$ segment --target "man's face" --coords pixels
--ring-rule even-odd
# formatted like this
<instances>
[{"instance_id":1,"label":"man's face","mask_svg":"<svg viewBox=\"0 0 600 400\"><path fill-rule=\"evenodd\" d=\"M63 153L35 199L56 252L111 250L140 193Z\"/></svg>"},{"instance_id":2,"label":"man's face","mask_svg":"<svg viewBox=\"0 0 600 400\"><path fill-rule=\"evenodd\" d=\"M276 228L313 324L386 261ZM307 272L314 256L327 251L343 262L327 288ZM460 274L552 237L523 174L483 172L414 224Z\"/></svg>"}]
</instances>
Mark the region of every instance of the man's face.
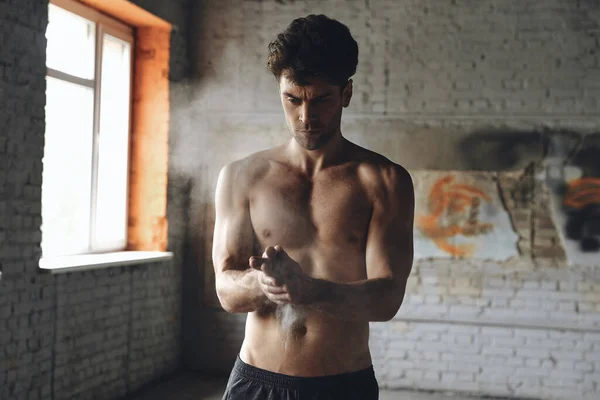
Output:
<instances>
[{"instance_id":1,"label":"man's face","mask_svg":"<svg viewBox=\"0 0 600 400\"><path fill-rule=\"evenodd\" d=\"M292 83L284 73L280 79L280 95L287 123L297 143L307 150L315 150L321 148L340 132L342 109L348 106L352 93L352 84L351 80L344 88L327 82L321 79L313 78L308 79L306 84L302 86Z\"/></svg>"}]
</instances>

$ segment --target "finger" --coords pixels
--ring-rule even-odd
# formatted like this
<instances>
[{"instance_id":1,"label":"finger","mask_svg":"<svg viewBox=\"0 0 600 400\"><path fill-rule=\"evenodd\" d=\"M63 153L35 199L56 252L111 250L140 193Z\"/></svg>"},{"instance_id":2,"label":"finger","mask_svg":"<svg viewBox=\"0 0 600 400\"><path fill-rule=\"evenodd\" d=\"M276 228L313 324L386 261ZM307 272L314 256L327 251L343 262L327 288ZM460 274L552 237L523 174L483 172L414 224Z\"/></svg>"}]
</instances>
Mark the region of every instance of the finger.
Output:
<instances>
[{"instance_id":1,"label":"finger","mask_svg":"<svg viewBox=\"0 0 600 400\"><path fill-rule=\"evenodd\" d=\"M273 295L284 295L289 294L287 290L284 287L280 286L275 286L265 285L264 288L264 290Z\"/></svg>"},{"instance_id":2,"label":"finger","mask_svg":"<svg viewBox=\"0 0 600 400\"><path fill-rule=\"evenodd\" d=\"M261 258L255 256L251 256L249 260L249 265L251 268L258 269L260 270L261 264L262 266Z\"/></svg>"},{"instance_id":3,"label":"finger","mask_svg":"<svg viewBox=\"0 0 600 400\"><path fill-rule=\"evenodd\" d=\"M272 260L267 258L263 258L254 256L250 259L250 264L249 262L250 267L255 269L260 270L268 274L272 274L273 273L273 269Z\"/></svg>"},{"instance_id":4,"label":"finger","mask_svg":"<svg viewBox=\"0 0 600 400\"><path fill-rule=\"evenodd\" d=\"M260 276L259 280L261 284L273 286L280 286L276 278L272 276L270 276L264 273L263 272Z\"/></svg>"},{"instance_id":5,"label":"finger","mask_svg":"<svg viewBox=\"0 0 600 400\"><path fill-rule=\"evenodd\" d=\"M268 276L269 275L263 274L262 275L260 279L260 282L265 285L274 286L282 286L278 280L276 278Z\"/></svg>"},{"instance_id":6,"label":"finger","mask_svg":"<svg viewBox=\"0 0 600 400\"><path fill-rule=\"evenodd\" d=\"M277 253L276 258L279 260L285 260L288 256L287 254L282 247L283 246L278 245L274 247Z\"/></svg>"},{"instance_id":7,"label":"finger","mask_svg":"<svg viewBox=\"0 0 600 400\"><path fill-rule=\"evenodd\" d=\"M252 256L249 261L250 268L251 267L260 270L263 263L269 263L272 261L266 258L256 257L258 256Z\"/></svg>"},{"instance_id":8,"label":"finger","mask_svg":"<svg viewBox=\"0 0 600 400\"><path fill-rule=\"evenodd\" d=\"M264 262L263 262L260 267L260 270L269 276L273 276L274 272L273 265L270 264L272 263Z\"/></svg>"},{"instance_id":9,"label":"finger","mask_svg":"<svg viewBox=\"0 0 600 400\"><path fill-rule=\"evenodd\" d=\"M271 247L272 246L267 246L264 251L262 255L262 257L267 257L267 253L268 251Z\"/></svg>"},{"instance_id":10,"label":"finger","mask_svg":"<svg viewBox=\"0 0 600 400\"><path fill-rule=\"evenodd\" d=\"M290 303L291 299L289 294L269 294L268 297L269 299L277 304L286 304Z\"/></svg>"},{"instance_id":11,"label":"finger","mask_svg":"<svg viewBox=\"0 0 600 400\"><path fill-rule=\"evenodd\" d=\"M279 260L283 260L290 259L290 258L286 251L280 245L276 245L275 248L277 252L277 259Z\"/></svg>"},{"instance_id":12,"label":"finger","mask_svg":"<svg viewBox=\"0 0 600 400\"><path fill-rule=\"evenodd\" d=\"M277 252L274 247L270 246L265 249L265 251L262 257L272 258L276 257L277 253Z\"/></svg>"}]
</instances>

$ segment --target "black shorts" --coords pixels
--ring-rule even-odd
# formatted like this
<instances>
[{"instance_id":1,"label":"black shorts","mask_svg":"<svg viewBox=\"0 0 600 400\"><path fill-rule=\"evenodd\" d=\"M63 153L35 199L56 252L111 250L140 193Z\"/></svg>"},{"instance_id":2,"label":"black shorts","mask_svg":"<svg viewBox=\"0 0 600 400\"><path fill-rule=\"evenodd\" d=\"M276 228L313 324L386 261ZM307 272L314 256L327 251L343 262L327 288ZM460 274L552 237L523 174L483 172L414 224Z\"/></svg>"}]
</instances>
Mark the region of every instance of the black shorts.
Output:
<instances>
[{"instance_id":1,"label":"black shorts","mask_svg":"<svg viewBox=\"0 0 600 400\"><path fill-rule=\"evenodd\" d=\"M222 400L334 400L338 399L351 400L377 400L379 396L379 389L372 366L363 370L335 375L319 377L296 377L272 372L252 366L243 362L238 355L231 373Z\"/></svg>"}]
</instances>

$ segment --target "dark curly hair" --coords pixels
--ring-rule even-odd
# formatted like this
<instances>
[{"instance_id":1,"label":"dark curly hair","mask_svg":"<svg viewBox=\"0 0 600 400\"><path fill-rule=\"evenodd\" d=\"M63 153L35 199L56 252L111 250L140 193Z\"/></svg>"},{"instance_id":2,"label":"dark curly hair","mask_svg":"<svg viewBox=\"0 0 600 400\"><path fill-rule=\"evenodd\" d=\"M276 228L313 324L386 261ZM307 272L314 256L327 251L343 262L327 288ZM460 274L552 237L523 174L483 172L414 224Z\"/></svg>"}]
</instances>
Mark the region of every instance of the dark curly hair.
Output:
<instances>
[{"instance_id":1,"label":"dark curly hair","mask_svg":"<svg viewBox=\"0 0 600 400\"><path fill-rule=\"evenodd\" d=\"M351 76L355 74L358 61L358 46L347 26L324 15L312 15L296 19L282 33L278 34L275 40L269 44L269 51L267 68L275 77L278 82L283 74L293 82L300 85L306 84L306 79L311 77L324 79L333 84L345 86Z\"/></svg>"}]
</instances>

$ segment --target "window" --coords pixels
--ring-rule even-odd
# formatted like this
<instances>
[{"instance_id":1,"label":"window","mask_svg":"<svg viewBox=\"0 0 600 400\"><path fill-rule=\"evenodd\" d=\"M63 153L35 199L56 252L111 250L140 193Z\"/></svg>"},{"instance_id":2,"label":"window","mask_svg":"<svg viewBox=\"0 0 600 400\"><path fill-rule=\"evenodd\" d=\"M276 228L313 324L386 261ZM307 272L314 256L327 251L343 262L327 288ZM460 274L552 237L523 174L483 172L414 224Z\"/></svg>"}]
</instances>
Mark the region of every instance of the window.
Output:
<instances>
[{"instance_id":1,"label":"window","mask_svg":"<svg viewBox=\"0 0 600 400\"><path fill-rule=\"evenodd\" d=\"M48 257L124 250L127 244L129 150L133 32L130 27L72 0L53 0L49 7L49 22L46 34L47 46L46 124L42 182L42 257Z\"/></svg>"}]
</instances>

